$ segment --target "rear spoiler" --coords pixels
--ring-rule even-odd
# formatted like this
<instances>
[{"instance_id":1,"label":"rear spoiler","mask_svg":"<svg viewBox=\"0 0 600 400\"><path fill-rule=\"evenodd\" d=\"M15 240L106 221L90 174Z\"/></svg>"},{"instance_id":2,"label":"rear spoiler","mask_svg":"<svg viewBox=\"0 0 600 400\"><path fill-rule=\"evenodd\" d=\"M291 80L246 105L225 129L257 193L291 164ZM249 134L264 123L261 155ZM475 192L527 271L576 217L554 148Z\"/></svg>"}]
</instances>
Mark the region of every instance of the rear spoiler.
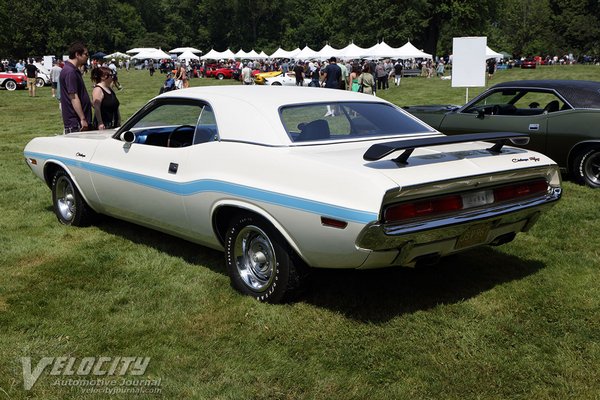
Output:
<instances>
[{"instance_id":1,"label":"rear spoiler","mask_svg":"<svg viewBox=\"0 0 600 400\"><path fill-rule=\"evenodd\" d=\"M495 145L488 149L492 154L500 154L502 147L510 141L514 144L521 145L526 145L529 141L529 135L522 133L500 132L490 132L486 133L466 134L446 136L438 136L419 139L405 140L376 144L372 145L363 155L363 159L367 161L374 161L379 160L399 150L405 150L402 154L392 161L402 164L407 164L407 160L416 148L479 141L488 141L495 142Z\"/></svg>"}]
</instances>

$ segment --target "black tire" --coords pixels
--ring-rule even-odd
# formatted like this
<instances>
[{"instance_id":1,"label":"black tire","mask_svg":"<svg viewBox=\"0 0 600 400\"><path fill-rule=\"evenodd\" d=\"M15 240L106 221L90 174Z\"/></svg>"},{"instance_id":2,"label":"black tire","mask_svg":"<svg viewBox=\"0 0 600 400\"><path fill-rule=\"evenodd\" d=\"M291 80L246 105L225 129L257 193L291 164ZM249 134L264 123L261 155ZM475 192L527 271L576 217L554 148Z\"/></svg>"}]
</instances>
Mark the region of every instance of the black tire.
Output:
<instances>
[{"instance_id":1,"label":"black tire","mask_svg":"<svg viewBox=\"0 0 600 400\"><path fill-rule=\"evenodd\" d=\"M45 84L45 82L43 78L39 77L37 77L35 81L35 86L39 88L44 86Z\"/></svg>"},{"instance_id":2,"label":"black tire","mask_svg":"<svg viewBox=\"0 0 600 400\"><path fill-rule=\"evenodd\" d=\"M7 79L4 84L5 88L9 91L13 91L17 89L17 85L15 81L11 79Z\"/></svg>"},{"instance_id":3,"label":"black tire","mask_svg":"<svg viewBox=\"0 0 600 400\"><path fill-rule=\"evenodd\" d=\"M217 75L217 79L219 80L223 80L224 79L224 75L220 73Z\"/></svg>"},{"instance_id":4,"label":"black tire","mask_svg":"<svg viewBox=\"0 0 600 400\"><path fill-rule=\"evenodd\" d=\"M279 82L275 82L271 84L273 85L271 86L281 86L283 85Z\"/></svg>"},{"instance_id":5,"label":"black tire","mask_svg":"<svg viewBox=\"0 0 600 400\"><path fill-rule=\"evenodd\" d=\"M57 171L53 177L51 187L54 212L61 223L65 225L78 226L88 226L92 221L94 214L93 210L88 206L70 177L63 169Z\"/></svg>"},{"instance_id":6,"label":"black tire","mask_svg":"<svg viewBox=\"0 0 600 400\"><path fill-rule=\"evenodd\" d=\"M258 216L250 214L239 214L233 217L225 237L225 253L226 263L232 286L243 294L251 296L262 302L279 303L290 300L298 294L306 277L306 268L282 236L269 222Z\"/></svg>"},{"instance_id":7,"label":"black tire","mask_svg":"<svg viewBox=\"0 0 600 400\"><path fill-rule=\"evenodd\" d=\"M583 183L592 188L600 188L600 149L593 149L582 152L575 160L574 165L574 170L575 178L582 183Z\"/></svg>"}]
</instances>

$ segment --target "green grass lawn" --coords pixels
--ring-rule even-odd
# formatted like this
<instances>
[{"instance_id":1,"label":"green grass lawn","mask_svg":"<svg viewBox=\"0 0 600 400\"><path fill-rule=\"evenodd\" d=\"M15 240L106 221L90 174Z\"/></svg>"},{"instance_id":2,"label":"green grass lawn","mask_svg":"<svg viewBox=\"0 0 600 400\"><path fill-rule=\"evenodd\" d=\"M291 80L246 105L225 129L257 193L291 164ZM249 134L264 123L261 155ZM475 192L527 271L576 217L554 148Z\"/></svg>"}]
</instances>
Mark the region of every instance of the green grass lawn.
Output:
<instances>
[{"instance_id":1,"label":"green grass lawn","mask_svg":"<svg viewBox=\"0 0 600 400\"><path fill-rule=\"evenodd\" d=\"M29 98L26 91L0 91L0 208L0 399L40 398L45 399L95 398L238 399L596 399L600 397L600 268L598 207L600 192L565 181L563 200L540 220L531 232L518 235L514 242L497 248L485 248L444 259L439 265L422 269L390 269L371 271L316 271L310 291L294 304L268 305L240 295L230 288L222 253L108 217L89 228L73 228L60 225L52 212L50 191L27 168L21 150L32 137L60 133L62 124L57 101L51 97L49 88L41 88L37 98ZM143 378L160 379L159 394L84 394L81 388L56 385L56 378L96 378L92 376L53 376L47 367L31 391L24 390L21 357L32 357L33 368L42 357L151 357ZM400 86L377 94L399 105L464 103L465 89L452 89L450 80L405 78ZM124 119L158 93L165 75L133 71L119 73L125 89L118 94ZM529 70L497 71L492 83L508 80L554 78L600 80L600 66L556 66ZM191 86L233 83L194 79ZM471 98L484 89L471 89Z\"/></svg>"}]
</instances>

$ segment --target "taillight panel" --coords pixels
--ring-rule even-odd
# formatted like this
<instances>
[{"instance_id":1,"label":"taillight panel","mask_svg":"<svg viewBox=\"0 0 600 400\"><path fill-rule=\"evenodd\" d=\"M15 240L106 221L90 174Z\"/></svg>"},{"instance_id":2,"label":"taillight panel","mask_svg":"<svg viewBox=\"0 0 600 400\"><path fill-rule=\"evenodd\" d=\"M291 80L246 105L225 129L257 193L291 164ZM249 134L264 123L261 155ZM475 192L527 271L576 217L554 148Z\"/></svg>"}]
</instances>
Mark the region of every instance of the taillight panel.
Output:
<instances>
[{"instance_id":1,"label":"taillight panel","mask_svg":"<svg viewBox=\"0 0 600 400\"><path fill-rule=\"evenodd\" d=\"M548 182L544 179L521 182L483 190L473 191L426 199L418 199L414 201L400 203L387 206L384 210L383 215L384 223L395 223L434 217L457 212L468 209L484 207L488 205L508 202L541 195L548 193Z\"/></svg>"}]
</instances>

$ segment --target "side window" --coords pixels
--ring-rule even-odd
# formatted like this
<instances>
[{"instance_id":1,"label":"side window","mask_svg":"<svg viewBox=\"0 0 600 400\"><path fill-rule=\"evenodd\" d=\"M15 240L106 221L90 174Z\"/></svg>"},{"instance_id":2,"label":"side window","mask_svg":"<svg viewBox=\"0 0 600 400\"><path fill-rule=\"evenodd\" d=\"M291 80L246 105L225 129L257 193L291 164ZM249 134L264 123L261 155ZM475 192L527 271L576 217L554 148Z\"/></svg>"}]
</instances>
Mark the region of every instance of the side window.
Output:
<instances>
[{"instance_id":1,"label":"side window","mask_svg":"<svg viewBox=\"0 0 600 400\"><path fill-rule=\"evenodd\" d=\"M205 105L203 108L198 121L193 141L193 144L206 143L206 142L218 140L219 136L215 117L214 113L212 109L209 105Z\"/></svg>"},{"instance_id":2,"label":"side window","mask_svg":"<svg viewBox=\"0 0 600 400\"><path fill-rule=\"evenodd\" d=\"M485 114L493 114L494 105L496 108L503 107L510 105L518 95L517 91L513 90L504 90L502 91L496 91L480 99L476 102L472 104L462 112L465 113L471 113L476 114L482 112Z\"/></svg>"},{"instance_id":3,"label":"side window","mask_svg":"<svg viewBox=\"0 0 600 400\"><path fill-rule=\"evenodd\" d=\"M217 137L217 132L214 114L209 105L175 102L173 103L160 104L144 115L129 128L136 136L136 143L150 145L166 147L184 147L213 140Z\"/></svg>"},{"instance_id":4,"label":"side window","mask_svg":"<svg viewBox=\"0 0 600 400\"><path fill-rule=\"evenodd\" d=\"M568 107L554 92L548 92L540 90L531 90L523 89L519 90L513 89L506 89L496 91L470 105L463 113L494 115L528 116L551 113L562 110Z\"/></svg>"},{"instance_id":5,"label":"side window","mask_svg":"<svg viewBox=\"0 0 600 400\"><path fill-rule=\"evenodd\" d=\"M515 104L518 109L541 110L540 113L549 113L558 111L564 108L565 106L564 102L552 92L543 92L529 91L522 96Z\"/></svg>"}]
</instances>

